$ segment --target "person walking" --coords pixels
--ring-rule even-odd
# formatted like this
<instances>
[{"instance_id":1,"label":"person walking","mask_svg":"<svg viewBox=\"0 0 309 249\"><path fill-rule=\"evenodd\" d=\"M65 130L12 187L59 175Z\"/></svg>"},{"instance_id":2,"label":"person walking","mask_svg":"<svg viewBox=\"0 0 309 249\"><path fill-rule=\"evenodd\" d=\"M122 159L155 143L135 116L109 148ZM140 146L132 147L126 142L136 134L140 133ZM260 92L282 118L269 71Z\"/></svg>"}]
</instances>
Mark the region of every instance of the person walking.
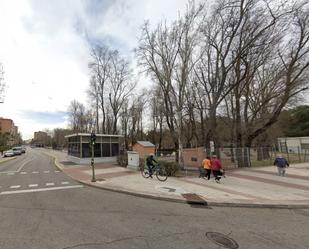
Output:
<instances>
[{"instance_id":1,"label":"person walking","mask_svg":"<svg viewBox=\"0 0 309 249\"><path fill-rule=\"evenodd\" d=\"M211 161L209 156L205 156L207 157L203 160L202 165L204 169L206 172L206 173L205 177L209 180L210 180L211 168Z\"/></svg>"},{"instance_id":2,"label":"person walking","mask_svg":"<svg viewBox=\"0 0 309 249\"><path fill-rule=\"evenodd\" d=\"M211 164L211 168L216 182L219 183L222 175L221 170L222 172L223 168L221 162L216 156L217 155L213 155L212 157Z\"/></svg>"},{"instance_id":3,"label":"person walking","mask_svg":"<svg viewBox=\"0 0 309 249\"><path fill-rule=\"evenodd\" d=\"M278 171L278 175L281 176L285 176L287 166L288 168L289 166L289 165L288 161L284 158L283 157L280 153L276 158L274 162L274 166L277 166Z\"/></svg>"}]
</instances>

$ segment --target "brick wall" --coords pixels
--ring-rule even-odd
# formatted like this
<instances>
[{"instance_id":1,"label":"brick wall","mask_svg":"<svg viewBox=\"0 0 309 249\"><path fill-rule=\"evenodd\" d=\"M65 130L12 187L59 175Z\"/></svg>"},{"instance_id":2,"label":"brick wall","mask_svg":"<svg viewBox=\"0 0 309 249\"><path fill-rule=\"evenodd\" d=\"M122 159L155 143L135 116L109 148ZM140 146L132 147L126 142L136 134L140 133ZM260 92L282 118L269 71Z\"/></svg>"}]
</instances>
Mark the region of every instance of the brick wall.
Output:
<instances>
[{"instance_id":1,"label":"brick wall","mask_svg":"<svg viewBox=\"0 0 309 249\"><path fill-rule=\"evenodd\" d=\"M204 147L197 147L199 148L194 148L184 149L183 152L184 163L185 167L193 167L197 168L200 167L203 160L206 156L206 153Z\"/></svg>"}]
</instances>

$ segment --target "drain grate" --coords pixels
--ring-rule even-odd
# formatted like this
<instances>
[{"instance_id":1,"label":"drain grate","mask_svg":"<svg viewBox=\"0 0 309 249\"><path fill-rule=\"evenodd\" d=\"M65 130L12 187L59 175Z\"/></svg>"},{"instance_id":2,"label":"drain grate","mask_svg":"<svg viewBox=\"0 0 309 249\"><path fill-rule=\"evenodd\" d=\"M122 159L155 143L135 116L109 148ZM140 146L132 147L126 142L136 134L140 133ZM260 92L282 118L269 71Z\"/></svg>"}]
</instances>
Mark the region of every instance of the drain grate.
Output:
<instances>
[{"instance_id":1,"label":"drain grate","mask_svg":"<svg viewBox=\"0 0 309 249\"><path fill-rule=\"evenodd\" d=\"M222 246L229 249L235 249L239 248L239 246L236 241L223 234L216 232L207 232L206 235L207 238L218 245Z\"/></svg>"},{"instance_id":2,"label":"drain grate","mask_svg":"<svg viewBox=\"0 0 309 249\"><path fill-rule=\"evenodd\" d=\"M182 194L182 196L187 200L185 201L189 204L202 205L206 205L207 207L207 202L202 198L198 195L194 193L185 193L187 194Z\"/></svg>"}]
</instances>

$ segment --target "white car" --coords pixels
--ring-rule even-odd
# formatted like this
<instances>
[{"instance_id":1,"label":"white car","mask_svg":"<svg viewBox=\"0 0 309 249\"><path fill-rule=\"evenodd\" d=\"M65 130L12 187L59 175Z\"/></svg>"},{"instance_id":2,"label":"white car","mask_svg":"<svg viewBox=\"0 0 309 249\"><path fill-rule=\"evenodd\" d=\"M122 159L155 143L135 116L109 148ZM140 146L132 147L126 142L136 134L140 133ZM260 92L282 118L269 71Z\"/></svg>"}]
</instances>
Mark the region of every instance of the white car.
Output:
<instances>
[{"instance_id":1,"label":"white car","mask_svg":"<svg viewBox=\"0 0 309 249\"><path fill-rule=\"evenodd\" d=\"M12 148L12 150L15 156L16 155L21 155L22 154L21 147L16 147Z\"/></svg>"},{"instance_id":2,"label":"white car","mask_svg":"<svg viewBox=\"0 0 309 249\"><path fill-rule=\"evenodd\" d=\"M14 156L14 154L13 150L6 150L8 151L4 151L3 156L4 157L10 157Z\"/></svg>"}]
</instances>

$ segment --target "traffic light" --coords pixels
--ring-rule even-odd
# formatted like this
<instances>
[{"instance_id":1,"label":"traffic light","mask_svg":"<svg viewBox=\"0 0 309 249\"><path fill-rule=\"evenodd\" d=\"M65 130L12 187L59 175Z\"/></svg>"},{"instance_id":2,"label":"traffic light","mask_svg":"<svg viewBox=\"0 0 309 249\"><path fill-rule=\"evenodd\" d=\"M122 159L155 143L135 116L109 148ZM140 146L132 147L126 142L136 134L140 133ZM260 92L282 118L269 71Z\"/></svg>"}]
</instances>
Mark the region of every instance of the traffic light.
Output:
<instances>
[{"instance_id":1,"label":"traffic light","mask_svg":"<svg viewBox=\"0 0 309 249\"><path fill-rule=\"evenodd\" d=\"M91 133L91 144L94 145L95 145L96 137L95 133Z\"/></svg>"}]
</instances>

